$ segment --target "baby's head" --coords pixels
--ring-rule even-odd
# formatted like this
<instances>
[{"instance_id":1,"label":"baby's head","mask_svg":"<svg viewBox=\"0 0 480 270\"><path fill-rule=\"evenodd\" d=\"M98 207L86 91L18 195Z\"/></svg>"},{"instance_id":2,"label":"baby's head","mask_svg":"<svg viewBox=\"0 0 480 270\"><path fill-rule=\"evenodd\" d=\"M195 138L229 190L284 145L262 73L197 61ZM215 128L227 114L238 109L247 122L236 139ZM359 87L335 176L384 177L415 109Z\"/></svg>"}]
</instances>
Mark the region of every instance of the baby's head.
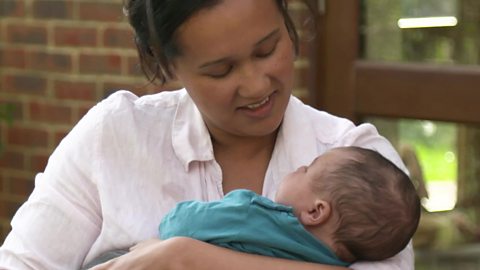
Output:
<instances>
[{"instance_id":1,"label":"baby's head","mask_svg":"<svg viewBox=\"0 0 480 270\"><path fill-rule=\"evenodd\" d=\"M296 215L305 228L331 247L341 259L346 261L365 260L382 260L397 254L406 246L416 230L420 216L420 202L415 189L408 176L391 162L375 151L356 147L342 147L330 150L313 161L311 165L302 167L285 177L277 192L275 202L292 206Z\"/></svg>"}]
</instances>

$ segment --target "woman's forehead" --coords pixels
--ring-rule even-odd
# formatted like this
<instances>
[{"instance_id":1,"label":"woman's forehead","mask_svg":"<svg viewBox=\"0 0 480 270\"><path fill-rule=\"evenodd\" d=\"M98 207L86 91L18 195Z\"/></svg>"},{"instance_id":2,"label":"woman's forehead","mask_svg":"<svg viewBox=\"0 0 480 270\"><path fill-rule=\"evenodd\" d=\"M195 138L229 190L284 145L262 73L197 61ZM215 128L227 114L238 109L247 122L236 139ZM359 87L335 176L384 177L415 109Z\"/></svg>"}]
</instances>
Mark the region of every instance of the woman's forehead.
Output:
<instances>
[{"instance_id":1,"label":"woman's forehead","mask_svg":"<svg viewBox=\"0 0 480 270\"><path fill-rule=\"evenodd\" d=\"M187 54L191 57L199 56L199 58L206 59L237 53L241 53L241 50L251 49L256 43L282 24L283 18L276 5L275 1L242 0L240 1L224 1L217 5L211 8L201 10L190 18L183 24L179 28L176 33L177 42L183 54Z\"/></svg>"}]
</instances>

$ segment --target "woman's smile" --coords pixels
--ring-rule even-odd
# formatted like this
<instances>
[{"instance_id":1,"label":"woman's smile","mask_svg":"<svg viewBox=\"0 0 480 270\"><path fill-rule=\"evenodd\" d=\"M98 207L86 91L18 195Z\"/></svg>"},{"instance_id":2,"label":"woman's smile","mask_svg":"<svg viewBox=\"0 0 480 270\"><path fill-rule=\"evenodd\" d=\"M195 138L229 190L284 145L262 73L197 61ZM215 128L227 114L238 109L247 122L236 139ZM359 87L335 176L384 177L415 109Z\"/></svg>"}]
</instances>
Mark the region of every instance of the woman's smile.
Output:
<instances>
[{"instance_id":1,"label":"woman's smile","mask_svg":"<svg viewBox=\"0 0 480 270\"><path fill-rule=\"evenodd\" d=\"M264 118L270 116L274 107L275 103L275 97L274 97L276 92L273 93L262 100L258 102L249 104L245 106L240 107L239 110L243 113L249 117L256 118Z\"/></svg>"}]
</instances>

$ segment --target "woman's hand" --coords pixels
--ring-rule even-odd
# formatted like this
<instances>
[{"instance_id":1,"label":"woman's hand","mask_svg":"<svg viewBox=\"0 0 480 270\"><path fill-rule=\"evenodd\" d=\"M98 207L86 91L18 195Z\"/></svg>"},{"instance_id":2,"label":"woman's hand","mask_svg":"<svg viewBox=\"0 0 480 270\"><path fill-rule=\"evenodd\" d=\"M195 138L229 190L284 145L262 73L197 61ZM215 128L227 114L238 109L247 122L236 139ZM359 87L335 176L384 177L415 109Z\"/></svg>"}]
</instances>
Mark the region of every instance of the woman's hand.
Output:
<instances>
[{"instance_id":1,"label":"woman's hand","mask_svg":"<svg viewBox=\"0 0 480 270\"><path fill-rule=\"evenodd\" d=\"M347 268L308 263L249 254L235 251L213 245L193 239L184 237L175 237L163 241L155 239L144 241L132 247L130 252L106 263L96 266L90 270L106 270L110 269L121 270L147 270L151 269L160 270L222 270L226 269L233 270L242 270L246 269L255 270L261 270L265 269L274 270L338 270Z\"/></svg>"},{"instance_id":2,"label":"woman's hand","mask_svg":"<svg viewBox=\"0 0 480 270\"><path fill-rule=\"evenodd\" d=\"M151 239L141 242L130 248L130 252L107 262L96 266L89 270L106 270L110 269L121 270L134 270L138 269L147 270L151 269L162 270L172 269L173 268L169 265L174 262L172 256L175 254L182 243L173 238L165 241L157 239Z\"/></svg>"}]
</instances>

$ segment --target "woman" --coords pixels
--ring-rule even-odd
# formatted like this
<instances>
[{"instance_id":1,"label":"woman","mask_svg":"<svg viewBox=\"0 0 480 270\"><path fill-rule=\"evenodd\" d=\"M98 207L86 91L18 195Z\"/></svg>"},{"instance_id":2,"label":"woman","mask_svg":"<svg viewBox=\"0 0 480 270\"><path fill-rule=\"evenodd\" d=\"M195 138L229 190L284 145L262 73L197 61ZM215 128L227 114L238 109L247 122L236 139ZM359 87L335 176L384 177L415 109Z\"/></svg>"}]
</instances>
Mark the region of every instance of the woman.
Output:
<instances>
[{"instance_id":1,"label":"woman","mask_svg":"<svg viewBox=\"0 0 480 270\"><path fill-rule=\"evenodd\" d=\"M126 91L116 93L93 108L61 143L52 155L44 173L37 176L35 191L12 220L13 229L0 250L0 268L13 269L76 269L105 251L136 245L130 253L93 269L343 269L328 266L289 261L235 252L187 238L175 238L161 242L157 240L141 241L155 236L160 218L180 200L216 200L233 189L246 188L273 199L278 182L289 172L302 165L308 164L318 155L335 146L355 145L375 149L398 165L403 166L392 146L369 125L355 126L348 120L337 118L304 105L291 95L293 84L293 62L295 55L296 37L283 0L206 0L200 1L132 0L127 3L126 10L136 34L136 41L145 72L153 79L164 81L174 77L182 82L186 89L139 98ZM413 255L410 247L394 258L383 262L352 265L353 269L413 269Z\"/></svg>"}]
</instances>

